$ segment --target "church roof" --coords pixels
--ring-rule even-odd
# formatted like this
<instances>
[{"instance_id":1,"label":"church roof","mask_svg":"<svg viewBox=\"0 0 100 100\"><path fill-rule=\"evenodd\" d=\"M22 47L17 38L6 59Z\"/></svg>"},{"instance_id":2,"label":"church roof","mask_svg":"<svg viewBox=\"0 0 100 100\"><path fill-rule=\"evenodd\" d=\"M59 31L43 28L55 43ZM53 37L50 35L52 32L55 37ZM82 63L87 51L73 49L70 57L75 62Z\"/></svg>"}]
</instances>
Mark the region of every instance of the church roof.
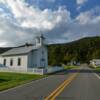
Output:
<instances>
[{"instance_id":1,"label":"church roof","mask_svg":"<svg viewBox=\"0 0 100 100\"><path fill-rule=\"evenodd\" d=\"M19 55L26 54L32 51L33 50L39 49L35 46L25 46L23 47L19 47L11 49L6 52L0 55L2 56L6 56Z\"/></svg>"}]
</instances>

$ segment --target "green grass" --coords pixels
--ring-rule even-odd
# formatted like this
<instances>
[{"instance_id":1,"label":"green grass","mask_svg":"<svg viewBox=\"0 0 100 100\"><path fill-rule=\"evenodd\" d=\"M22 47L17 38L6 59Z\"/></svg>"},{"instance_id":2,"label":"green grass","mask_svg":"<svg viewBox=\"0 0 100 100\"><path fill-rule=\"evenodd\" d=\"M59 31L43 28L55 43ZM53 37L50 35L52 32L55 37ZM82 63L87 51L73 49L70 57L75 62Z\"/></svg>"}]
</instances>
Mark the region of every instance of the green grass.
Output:
<instances>
[{"instance_id":1,"label":"green grass","mask_svg":"<svg viewBox=\"0 0 100 100\"><path fill-rule=\"evenodd\" d=\"M100 71L100 67L97 67L94 69Z\"/></svg>"},{"instance_id":2,"label":"green grass","mask_svg":"<svg viewBox=\"0 0 100 100\"><path fill-rule=\"evenodd\" d=\"M36 80L42 78L47 76L45 75L39 75L27 74L13 73L4 72L0 72L0 91L14 87L25 83L29 82L33 80Z\"/></svg>"},{"instance_id":3,"label":"green grass","mask_svg":"<svg viewBox=\"0 0 100 100\"><path fill-rule=\"evenodd\" d=\"M80 67L76 66L72 65L74 66L64 66L64 69L75 69Z\"/></svg>"}]
</instances>

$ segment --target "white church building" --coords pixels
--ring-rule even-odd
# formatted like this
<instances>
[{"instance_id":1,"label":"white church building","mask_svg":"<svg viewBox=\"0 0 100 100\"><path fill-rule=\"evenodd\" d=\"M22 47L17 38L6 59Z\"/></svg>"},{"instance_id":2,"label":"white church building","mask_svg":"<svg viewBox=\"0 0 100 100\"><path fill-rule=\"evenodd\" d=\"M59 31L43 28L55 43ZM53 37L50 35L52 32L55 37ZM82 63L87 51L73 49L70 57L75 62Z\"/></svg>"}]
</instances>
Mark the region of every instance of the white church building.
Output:
<instances>
[{"instance_id":1,"label":"white church building","mask_svg":"<svg viewBox=\"0 0 100 100\"><path fill-rule=\"evenodd\" d=\"M28 45L28 44L24 46L17 47L9 50L0 55L0 64L1 64L8 68L12 69L21 70L25 70L33 68L40 68L38 67L46 68L48 65L48 51L47 46L45 41L45 37L44 39L43 35L40 36L35 38L35 44L33 45Z\"/></svg>"}]
</instances>

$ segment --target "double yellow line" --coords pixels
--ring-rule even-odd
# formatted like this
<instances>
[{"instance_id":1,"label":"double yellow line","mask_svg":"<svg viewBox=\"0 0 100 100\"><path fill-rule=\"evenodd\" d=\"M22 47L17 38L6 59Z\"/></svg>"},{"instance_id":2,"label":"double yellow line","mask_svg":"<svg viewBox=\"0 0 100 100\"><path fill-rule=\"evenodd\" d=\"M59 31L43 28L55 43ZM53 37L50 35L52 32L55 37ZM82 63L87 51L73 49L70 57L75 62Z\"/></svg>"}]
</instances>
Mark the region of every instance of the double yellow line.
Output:
<instances>
[{"instance_id":1,"label":"double yellow line","mask_svg":"<svg viewBox=\"0 0 100 100\"><path fill-rule=\"evenodd\" d=\"M69 85L73 79L77 76L78 73L76 73L71 76L66 80L55 90L48 96L43 100L55 100L56 97L63 91L65 87Z\"/></svg>"}]
</instances>

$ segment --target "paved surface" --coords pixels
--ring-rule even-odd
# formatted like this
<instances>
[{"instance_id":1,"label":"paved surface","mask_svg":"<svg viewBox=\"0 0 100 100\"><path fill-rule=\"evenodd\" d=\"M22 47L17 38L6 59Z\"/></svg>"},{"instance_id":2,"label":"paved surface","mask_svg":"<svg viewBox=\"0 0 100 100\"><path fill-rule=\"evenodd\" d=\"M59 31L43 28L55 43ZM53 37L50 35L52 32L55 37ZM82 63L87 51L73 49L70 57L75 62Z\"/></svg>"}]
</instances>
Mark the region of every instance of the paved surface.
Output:
<instances>
[{"instance_id":1,"label":"paved surface","mask_svg":"<svg viewBox=\"0 0 100 100\"><path fill-rule=\"evenodd\" d=\"M69 86L65 88L63 92L55 99L58 100L100 100L100 80L94 73L93 74L91 70L86 67L86 68L83 69L83 72L79 73L79 75L74 79L76 80L73 80Z\"/></svg>"},{"instance_id":2,"label":"paved surface","mask_svg":"<svg viewBox=\"0 0 100 100\"><path fill-rule=\"evenodd\" d=\"M34 81L28 84L21 87L20 87L13 89L3 92L0 93L0 100L45 100L43 99L47 96L55 89L69 76L67 75L52 75L54 76L50 76L44 79L38 81Z\"/></svg>"},{"instance_id":3,"label":"paved surface","mask_svg":"<svg viewBox=\"0 0 100 100\"><path fill-rule=\"evenodd\" d=\"M71 74L75 72L76 71L71 71L73 72L69 74L69 75L64 72L60 73L57 75L49 76L49 77L38 81L32 82L23 86L12 89L4 92L0 92L0 100L44 100L45 96L46 97L54 91L60 84L64 82L64 80L68 79ZM62 92L61 94L56 97L56 100L100 100L100 80L89 68L85 67L83 67L80 71L80 72L76 78L66 87L65 88Z\"/></svg>"}]
</instances>

